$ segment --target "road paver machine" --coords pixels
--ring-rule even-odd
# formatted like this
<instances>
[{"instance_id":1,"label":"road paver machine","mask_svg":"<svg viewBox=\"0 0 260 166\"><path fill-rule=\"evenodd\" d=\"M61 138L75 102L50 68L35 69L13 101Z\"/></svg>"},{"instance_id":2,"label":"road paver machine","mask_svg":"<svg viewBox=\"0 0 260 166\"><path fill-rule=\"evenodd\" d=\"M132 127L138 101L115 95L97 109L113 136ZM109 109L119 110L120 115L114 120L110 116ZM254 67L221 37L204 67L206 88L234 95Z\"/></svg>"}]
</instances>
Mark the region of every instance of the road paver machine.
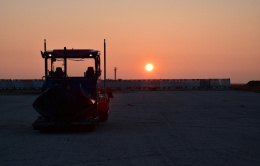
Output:
<instances>
[{"instance_id":1,"label":"road paver machine","mask_svg":"<svg viewBox=\"0 0 260 166\"><path fill-rule=\"evenodd\" d=\"M42 87L42 94L33 102L33 107L40 115L36 121L32 123L33 129L43 131L59 128L66 129L94 129L99 122L105 122L108 120L109 112L109 96L112 97L112 94L107 94L105 88L101 87L100 53L98 50L88 49L65 49L57 49L50 51L46 51L46 39L44 43L45 51L40 53L45 61L45 80ZM94 66L90 66L86 67L87 71L83 72L81 77L72 77L67 75L67 59L71 60L76 59L87 60L94 59ZM54 63L57 61L63 61L63 67L57 67L54 70ZM104 39L104 59L105 57L105 46L106 44ZM50 66L50 69L47 67Z\"/></svg>"}]
</instances>

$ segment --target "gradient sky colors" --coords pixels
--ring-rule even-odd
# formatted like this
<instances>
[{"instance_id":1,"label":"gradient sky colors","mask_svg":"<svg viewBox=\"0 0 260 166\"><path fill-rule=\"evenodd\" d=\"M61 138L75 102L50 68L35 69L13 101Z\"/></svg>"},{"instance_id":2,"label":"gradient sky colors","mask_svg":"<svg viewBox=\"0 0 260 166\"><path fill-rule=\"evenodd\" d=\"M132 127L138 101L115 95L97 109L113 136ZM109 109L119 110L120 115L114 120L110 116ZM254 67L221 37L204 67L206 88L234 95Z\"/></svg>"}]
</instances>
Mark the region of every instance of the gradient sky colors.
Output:
<instances>
[{"instance_id":1,"label":"gradient sky colors","mask_svg":"<svg viewBox=\"0 0 260 166\"><path fill-rule=\"evenodd\" d=\"M1 24L0 33L0 79L11 78L23 79L40 78L44 75L44 64L39 51L43 50L43 40L47 38L47 50L67 48L82 49L87 48L100 50L103 57L103 38L107 40L107 77L113 79L114 67L118 67L117 78L128 79L148 79L211 78L231 78L232 83L244 83L250 80L260 80L260 0L164 0L160 1L150 0L133 0L129 1L119 0L47 0L43 1L27 0L0 0L0 20ZM88 68L76 63L69 64L68 69L73 73L80 68ZM149 63L153 64L153 71L147 72L144 66Z\"/></svg>"}]
</instances>

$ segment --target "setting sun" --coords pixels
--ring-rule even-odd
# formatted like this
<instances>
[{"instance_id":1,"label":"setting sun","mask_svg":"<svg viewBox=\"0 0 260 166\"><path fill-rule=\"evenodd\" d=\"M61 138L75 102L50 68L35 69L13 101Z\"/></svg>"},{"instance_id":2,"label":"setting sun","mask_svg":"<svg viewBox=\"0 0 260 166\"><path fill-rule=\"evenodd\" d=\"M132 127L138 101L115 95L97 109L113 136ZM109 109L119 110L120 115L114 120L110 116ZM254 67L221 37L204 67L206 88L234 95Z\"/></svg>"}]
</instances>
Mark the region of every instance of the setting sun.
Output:
<instances>
[{"instance_id":1,"label":"setting sun","mask_svg":"<svg viewBox=\"0 0 260 166\"><path fill-rule=\"evenodd\" d=\"M152 71L153 69L153 65L151 64L147 64L145 68L146 68L147 71Z\"/></svg>"}]
</instances>

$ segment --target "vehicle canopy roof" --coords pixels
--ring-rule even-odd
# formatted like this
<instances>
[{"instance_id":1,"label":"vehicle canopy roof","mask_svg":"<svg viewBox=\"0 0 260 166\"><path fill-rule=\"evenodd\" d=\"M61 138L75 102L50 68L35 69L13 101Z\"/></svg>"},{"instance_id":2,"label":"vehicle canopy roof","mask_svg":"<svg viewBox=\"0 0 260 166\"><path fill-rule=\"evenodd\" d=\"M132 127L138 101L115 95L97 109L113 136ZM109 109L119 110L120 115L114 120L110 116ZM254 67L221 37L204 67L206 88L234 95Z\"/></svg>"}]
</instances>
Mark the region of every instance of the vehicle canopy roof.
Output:
<instances>
[{"instance_id":1,"label":"vehicle canopy roof","mask_svg":"<svg viewBox=\"0 0 260 166\"><path fill-rule=\"evenodd\" d=\"M88 49L66 49L66 58L95 58L100 55L100 52L98 50ZM42 57L45 58L65 58L65 50L63 49L55 49L57 50L47 51L43 53L42 51Z\"/></svg>"}]
</instances>

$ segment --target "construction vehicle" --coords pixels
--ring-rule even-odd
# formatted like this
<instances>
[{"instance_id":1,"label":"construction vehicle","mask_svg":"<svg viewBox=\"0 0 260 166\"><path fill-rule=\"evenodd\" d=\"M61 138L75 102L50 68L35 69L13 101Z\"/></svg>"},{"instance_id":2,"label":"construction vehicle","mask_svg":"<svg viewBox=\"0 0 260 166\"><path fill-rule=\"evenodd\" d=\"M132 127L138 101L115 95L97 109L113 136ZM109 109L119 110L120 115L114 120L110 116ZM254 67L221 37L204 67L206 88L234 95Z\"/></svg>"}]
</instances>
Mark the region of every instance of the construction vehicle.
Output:
<instances>
[{"instance_id":1,"label":"construction vehicle","mask_svg":"<svg viewBox=\"0 0 260 166\"><path fill-rule=\"evenodd\" d=\"M46 39L44 45L44 52L40 52L45 61L45 80L42 87L42 94L33 102L33 107L40 115L36 121L32 125L34 130L47 131L54 129L93 129L101 122L105 122L108 120L109 112L109 98L105 89L101 87L100 53L98 50L86 49L65 49L58 49L50 51L46 51ZM67 75L67 60L74 60L76 59L85 60L94 59L94 66L86 67L87 71L83 72L81 77L72 77ZM54 72L54 63L57 61L63 61L63 68L57 66ZM104 39L104 60L105 58L105 46L106 44ZM106 70L104 66L104 73Z\"/></svg>"}]
</instances>

